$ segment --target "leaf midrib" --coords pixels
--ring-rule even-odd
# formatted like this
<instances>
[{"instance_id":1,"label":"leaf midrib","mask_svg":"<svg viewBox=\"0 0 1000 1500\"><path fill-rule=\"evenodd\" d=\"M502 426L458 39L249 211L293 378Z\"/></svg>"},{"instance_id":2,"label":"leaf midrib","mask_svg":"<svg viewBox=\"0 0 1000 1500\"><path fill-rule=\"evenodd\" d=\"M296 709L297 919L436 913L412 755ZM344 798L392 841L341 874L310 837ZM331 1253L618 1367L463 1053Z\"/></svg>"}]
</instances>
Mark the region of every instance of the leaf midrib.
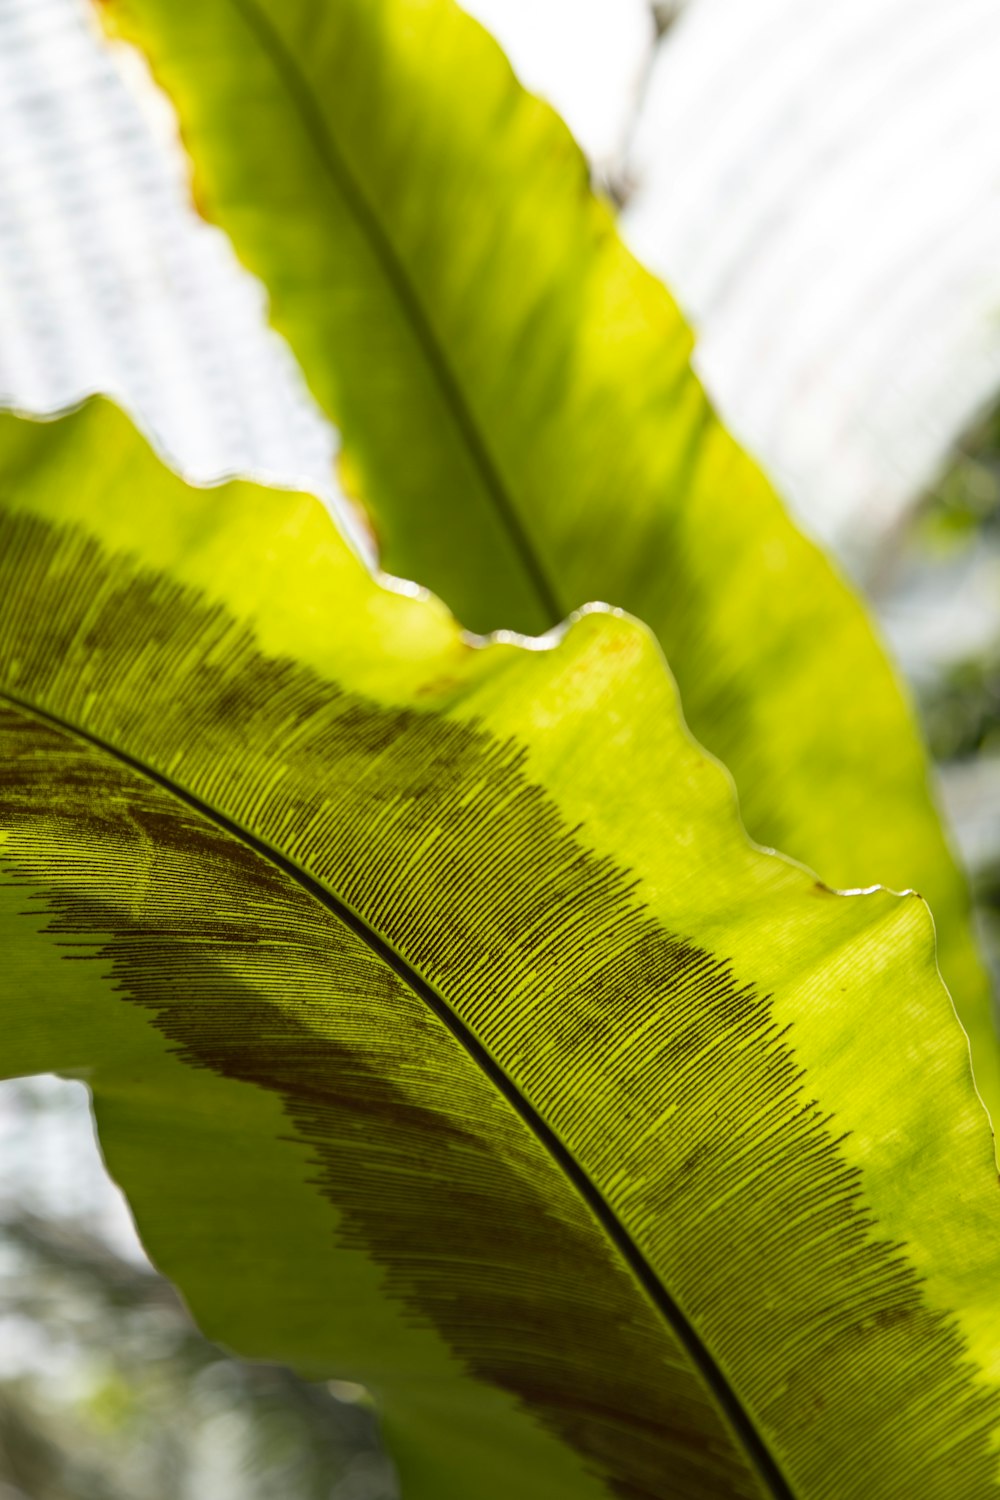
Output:
<instances>
[{"instance_id":1,"label":"leaf midrib","mask_svg":"<svg viewBox=\"0 0 1000 1500\"><path fill-rule=\"evenodd\" d=\"M797 1499L736 1392L707 1347L608 1201L563 1141L440 992L361 915L293 860L152 766L92 732L3 688L0 699L96 749L150 782L280 870L351 931L423 1001L503 1097L583 1199L588 1208L697 1369L744 1447L748 1460L774 1500Z\"/></svg>"},{"instance_id":2,"label":"leaf midrib","mask_svg":"<svg viewBox=\"0 0 1000 1500\"><path fill-rule=\"evenodd\" d=\"M405 263L334 138L308 80L277 28L253 0L228 0L233 10L241 17L274 68L317 151L324 169L347 203L398 300L490 498L551 627L559 623L567 613L520 518L515 503L433 325Z\"/></svg>"}]
</instances>

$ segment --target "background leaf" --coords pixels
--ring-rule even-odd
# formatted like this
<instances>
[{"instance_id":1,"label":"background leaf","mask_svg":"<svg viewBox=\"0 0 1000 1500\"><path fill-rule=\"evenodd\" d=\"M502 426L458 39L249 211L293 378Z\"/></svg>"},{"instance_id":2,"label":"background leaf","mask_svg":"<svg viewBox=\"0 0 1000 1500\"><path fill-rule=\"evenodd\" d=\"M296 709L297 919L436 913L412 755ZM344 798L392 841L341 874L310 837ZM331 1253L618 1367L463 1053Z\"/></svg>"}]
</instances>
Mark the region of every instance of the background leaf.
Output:
<instances>
[{"instance_id":1,"label":"background leaf","mask_svg":"<svg viewBox=\"0 0 1000 1500\"><path fill-rule=\"evenodd\" d=\"M270 289L275 325L289 337L316 395L344 434L342 476L372 516L385 568L435 589L470 628L542 631L593 598L622 606L651 624L672 664L693 732L732 769L752 836L806 862L834 886L919 888L936 914L942 968L973 1041L979 1086L991 1105L1000 1105L1000 1070L987 981L970 933L968 893L939 827L915 719L859 602L819 552L793 527L764 477L721 427L689 365L692 335L666 292L623 248L608 207L591 194L585 161L552 111L519 89L496 45L448 0L350 0L331 8L312 1L210 0L193 8L146 0L113 0L102 9L110 27L140 44L175 103L196 168L196 197Z\"/></svg>"}]
</instances>

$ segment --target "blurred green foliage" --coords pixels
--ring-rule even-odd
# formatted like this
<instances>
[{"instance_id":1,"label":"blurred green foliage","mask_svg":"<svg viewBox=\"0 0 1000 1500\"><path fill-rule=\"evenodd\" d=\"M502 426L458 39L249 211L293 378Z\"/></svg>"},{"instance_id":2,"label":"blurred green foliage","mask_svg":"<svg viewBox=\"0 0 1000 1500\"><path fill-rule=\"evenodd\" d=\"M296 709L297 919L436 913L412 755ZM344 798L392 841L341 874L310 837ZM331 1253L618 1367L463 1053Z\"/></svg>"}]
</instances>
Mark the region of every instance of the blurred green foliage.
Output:
<instances>
[{"instance_id":1,"label":"blurred green foliage","mask_svg":"<svg viewBox=\"0 0 1000 1500\"><path fill-rule=\"evenodd\" d=\"M3 1312L9 1341L27 1333L35 1347L20 1372L0 1384L0 1500L277 1500L392 1500L397 1493L391 1468L380 1447L374 1416L360 1388L306 1383L281 1367L237 1361L199 1335L174 1288L149 1266L125 1258L78 1223L24 1213L1 1224Z\"/></svg>"},{"instance_id":2,"label":"blurred green foliage","mask_svg":"<svg viewBox=\"0 0 1000 1500\"><path fill-rule=\"evenodd\" d=\"M961 442L947 468L916 510L910 545L931 558L946 558L975 547L1000 551L1000 405L977 422ZM985 650L961 656L942 673L929 680L919 695L930 747L937 761L946 763L961 757L1000 751L1000 638L994 639Z\"/></svg>"}]
</instances>

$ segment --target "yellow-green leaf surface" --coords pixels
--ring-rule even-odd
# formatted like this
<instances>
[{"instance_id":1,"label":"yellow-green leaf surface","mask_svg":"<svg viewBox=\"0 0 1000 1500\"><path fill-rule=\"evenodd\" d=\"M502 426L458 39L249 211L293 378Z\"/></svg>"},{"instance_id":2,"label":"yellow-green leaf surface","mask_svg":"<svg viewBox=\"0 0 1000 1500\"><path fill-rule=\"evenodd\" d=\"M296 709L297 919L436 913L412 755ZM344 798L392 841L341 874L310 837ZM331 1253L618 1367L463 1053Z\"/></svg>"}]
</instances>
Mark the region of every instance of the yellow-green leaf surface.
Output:
<instances>
[{"instance_id":1,"label":"yellow-green leaf surface","mask_svg":"<svg viewBox=\"0 0 1000 1500\"><path fill-rule=\"evenodd\" d=\"M315 500L240 484L193 491L162 467L115 409L95 403L53 426L0 418L0 1055L7 1075L55 1068L90 1081L104 1150L156 1262L179 1283L206 1332L244 1353L366 1383L378 1397L407 1500L596 1500L617 1497L977 1500L997 1496L1000 1376L996 1307L1000 1214L990 1130L971 1081L967 1045L935 967L932 921L917 897L835 896L803 870L748 843L726 775L687 735L658 647L642 625L603 611L583 615L550 650L470 646L441 605L380 590Z\"/></svg>"},{"instance_id":2,"label":"yellow-green leaf surface","mask_svg":"<svg viewBox=\"0 0 1000 1500\"><path fill-rule=\"evenodd\" d=\"M374 519L385 568L434 589L470 629L540 632L595 598L625 608L651 625L669 658L693 733L732 770L752 836L805 862L836 887L918 888L938 923L940 963L971 1036L981 1091L1000 1110L1000 1067L987 980L971 937L967 889L942 834L913 713L858 600L817 549L794 528L762 474L721 427L689 365L693 337L664 288L637 264L620 241L609 209L591 194L584 159L553 112L520 89L492 39L447 0L104 0L110 26L140 43L177 106L201 208L229 231L242 258L269 286L274 322L289 337L316 395L343 432L346 478Z\"/></svg>"}]
</instances>

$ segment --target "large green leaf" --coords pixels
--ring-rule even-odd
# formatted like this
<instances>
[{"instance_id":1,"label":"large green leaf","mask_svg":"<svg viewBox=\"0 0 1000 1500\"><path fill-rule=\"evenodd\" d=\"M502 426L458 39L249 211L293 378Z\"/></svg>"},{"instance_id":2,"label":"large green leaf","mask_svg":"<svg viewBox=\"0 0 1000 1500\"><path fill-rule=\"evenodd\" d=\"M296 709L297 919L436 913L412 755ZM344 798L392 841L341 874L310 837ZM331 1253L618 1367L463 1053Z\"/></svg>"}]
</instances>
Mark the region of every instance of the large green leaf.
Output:
<instances>
[{"instance_id":1,"label":"large green leaf","mask_svg":"<svg viewBox=\"0 0 1000 1500\"><path fill-rule=\"evenodd\" d=\"M673 668L693 732L733 771L750 833L808 864L835 886L919 888L938 922L941 966L972 1038L980 1090L1000 1110L1000 1066L987 981L970 934L967 890L941 832L913 713L857 599L819 551L794 528L764 477L721 427L689 365L693 337L665 290L623 248L608 208L591 194L584 160L553 112L520 89L494 42L447 0L104 0L110 24L140 43L175 101L195 165L198 203L230 232L241 256L268 284L275 323L290 338L315 393L343 432L346 476L374 519L386 569L432 587L470 628L540 631L594 598L624 607L653 627Z\"/></svg>"},{"instance_id":2,"label":"large green leaf","mask_svg":"<svg viewBox=\"0 0 1000 1500\"><path fill-rule=\"evenodd\" d=\"M0 787L2 791L0 1042L6 1074L55 1068L90 1080L104 1150L156 1261L178 1282L207 1332L246 1353L367 1382L380 1398L408 1500L592 1500L616 1497L995 1497L1000 1361L995 1310L1000 1221L990 1130L971 1081L967 1045L935 968L933 929L923 902L882 893L843 898L745 839L726 774L690 741L656 643L627 616L589 612L551 650L469 646L441 606L378 589L315 501L237 484L199 493L166 472L113 409L96 403L53 427L0 418Z\"/></svg>"}]
</instances>

